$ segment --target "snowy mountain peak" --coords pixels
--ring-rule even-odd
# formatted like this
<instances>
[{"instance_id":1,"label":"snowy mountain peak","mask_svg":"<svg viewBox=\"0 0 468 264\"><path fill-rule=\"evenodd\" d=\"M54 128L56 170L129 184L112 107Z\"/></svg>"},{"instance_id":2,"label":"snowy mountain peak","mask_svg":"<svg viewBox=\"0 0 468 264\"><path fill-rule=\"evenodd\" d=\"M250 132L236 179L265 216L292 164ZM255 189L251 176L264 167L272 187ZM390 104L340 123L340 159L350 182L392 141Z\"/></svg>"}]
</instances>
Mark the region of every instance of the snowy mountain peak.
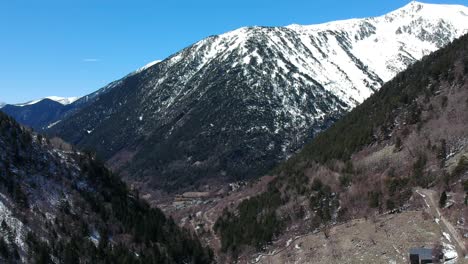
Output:
<instances>
[{"instance_id":1,"label":"snowy mountain peak","mask_svg":"<svg viewBox=\"0 0 468 264\"><path fill-rule=\"evenodd\" d=\"M396 10L396 11L401 10L405 10L415 12L419 12L424 10L427 11L429 10L435 13L434 10L439 9L456 9L454 10L462 9L466 9L467 7L463 5L453 4L444 4L426 3L418 1L412 1L410 2L404 6ZM441 15L440 13L437 15Z\"/></svg>"},{"instance_id":2,"label":"snowy mountain peak","mask_svg":"<svg viewBox=\"0 0 468 264\"><path fill-rule=\"evenodd\" d=\"M62 104L63 105L67 105L72 103L79 99L81 97L64 97L52 96L48 96L50 97L46 97L46 98L57 102Z\"/></svg>"},{"instance_id":3,"label":"snowy mountain peak","mask_svg":"<svg viewBox=\"0 0 468 264\"><path fill-rule=\"evenodd\" d=\"M413 1L403 7L392 12L385 16L389 16L396 15L402 17L408 17L413 18L419 16L421 16L427 19L433 18L436 19L441 19L453 21L468 15L466 15L468 12L468 7L462 5L446 4L432 4Z\"/></svg>"},{"instance_id":4,"label":"snowy mountain peak","mask_svg":"<svg viewBox=\"0 0 468 264\"><path fill-rule=\"evenodd\" d=\"M136 70L134 73L138 73L143 71L161 62L163 60L157 60L150 62Z\"/></svg>"},{"instance_id":5,"label":"snowy mountain peak","mask_svg":"<svg viewBox=\"0 0 468 264\"><path fill-rule=\"evenodd\" d=\"M72 103L79 99L81 97L63 97L53 96L49 96L39 99L30 101L25 103L15 104L15 106L20 106L20 107L24 106L31 105L35 104L45 99L49 99L53 101L57 102L63 105L67 105Z\"/></svg>"},{"instance_id":6,"label":"snowy mountain peak","mask_svg":"<svg viewBox=\"0 0 468 264\"><path fill-rule=\"evenodd\" d=\"M452 40L468 32L468 8L460 5L447 5L427 4L414 1L403 7L380 17L344 20L315 25L292 25L285 27L244 27L216 36L209 37L167 59L167 66L176 65L185 61L192 61L193 71L188 80L209 64L230 61L232 68L254 64L256 69L267 73L272 68L271 79L280 74L287 79L296 78L299 82L301 74L304 80L312 78L323 85L326 90L334 94L347 104L352 107L363 101L384 83L415 61L447 44ZM252 71L244 66L242 74L252 76ZM293 69L297 71L297 75L286 76Z\"/></svg>"},{"instance_id":7,"label":"snowy mountain peak","mask_svg":"<svg viewBox=\"0 0 468 264\"><path fill-rule=\"evenodd\" d=\"M461 5L452 5L430 4L414 1L400 8L382 16L365 18L357 18L335 21L312 25L303 25L293 24L286 27L298 30L320 31L327 30L345 30L350 27L354 27L366 22L372 23L403 24L410 22L408 21L435 20L443 20L454 24L460 27L463 27L463 23L465 23L468 15L468 7Z\"/></svg>"},{"instance_id":8,"label":"snowy mountain peak","mask_svg":"<svg viewBox=\"0 0 468 264\"><path fill-rule=\"evenodd\" d=\"M413 3L381 17L347 20L307 26L293 25L285 27L244 27L219 35L206 38L184 49L152 67L112 83L89 97L96 97L89 106L68 120L63 120L51 129L70 142L93 147L109 160L113 160L129 172L159 178L154 182L189 181L172 175L184 175L198 179L199 175L218 177L222 175L241 175L245 177L269 168L264 162L278 161L287 157L318 132L324 129L375 92L387 81L416 61L464 34L468 29L467 7L453 6L440 6L441 13L435 13L432 5ZM149 153L155 157L168 157L163 161L158 159L158 169L140 171L156 161L146 159Z\"/></svg>"},{"instance_id":9,"label":"snowy mountain peak","mask_svg":"<svg viewBox=\"0 0 468 264\"><path fill-rule=\"evenodd\" d=\"M330 61L340 65L349 59L349 55L367 67L367 71L374 73L384 82L389 80L399 72L406 68L411 63L440 48L456 38L468 33L468 7L457 5L446 5L428 4L417 2L412 2L405 6L388 14L378 17L359 19L352 19L307 26L291 25L286 28L296 31L301 37L305 43L309 43L312 51L325 53ZM364 87L356 84L352 85L362 91ZM335 51L345 50L345 54L341 55Z\"/></svg>"},{"instance_id":10,"label":"snowy mountain peak","mask_svg":"<svg viewBox=\"0 0 468 264\"><path fill-rule=\"evenodd\" d=\"M411 1L406 5L399 9L397 10L407 10L411 12L417 12L421 11L424 7L425 6L429 6L430 4L425 3L417 1ZM439 6L441 5L436 5Z\"/></svg>"}]
</instances>

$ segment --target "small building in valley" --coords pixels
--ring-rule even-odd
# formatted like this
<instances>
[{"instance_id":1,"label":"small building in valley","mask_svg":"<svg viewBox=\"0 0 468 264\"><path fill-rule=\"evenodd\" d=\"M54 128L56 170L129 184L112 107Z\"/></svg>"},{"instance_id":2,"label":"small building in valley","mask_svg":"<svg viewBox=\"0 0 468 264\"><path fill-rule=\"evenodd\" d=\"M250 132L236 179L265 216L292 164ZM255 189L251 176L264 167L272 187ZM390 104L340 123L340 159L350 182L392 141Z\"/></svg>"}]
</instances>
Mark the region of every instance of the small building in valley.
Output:
<instances>
[{"instance_id":1,"label":"small building in valley","mask_svg":"<svg viewBox=\"0 0 468 264\"><path fill-rule=\"evenodd\" d=\"M411 248L410 251L410 263L413 264L419 264L436 263L440 263L440 260L444 258L442 253L436 253L439 252L430 248Z\"/></svg>"}]
</instances>

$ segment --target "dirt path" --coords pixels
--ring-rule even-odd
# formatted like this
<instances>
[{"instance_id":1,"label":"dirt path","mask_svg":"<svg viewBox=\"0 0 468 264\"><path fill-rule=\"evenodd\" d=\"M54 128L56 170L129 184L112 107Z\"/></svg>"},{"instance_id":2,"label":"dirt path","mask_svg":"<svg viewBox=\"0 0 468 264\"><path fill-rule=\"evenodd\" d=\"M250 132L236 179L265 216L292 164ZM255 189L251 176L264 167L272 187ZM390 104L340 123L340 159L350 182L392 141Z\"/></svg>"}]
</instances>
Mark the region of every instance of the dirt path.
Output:
<instances>
[{"instance_id":1,"label":"dirt path","mask_svg":"<svg viewBox=\"0 0 468 264\"><path fill-rule=\"evenodd\" d=\"M453 225L441 214L436 201L437 194L435 191L426 189L417 189L416 191L424 200L434 218L438 218L442 223L441 227L445 228L445 231L449 233L456 243L456 247L460 258L464 258L466 250L464 242L460 235Z\"/></svg>"},{"instance_id":2,"label":"dirt path","mask_svg":"<svg viewBox=\"0 0 468 264\"><path fill-rule=\"evenodd\" d=\"M209 223L209 228L212 229L215 223L215 219L214 221L210 216L209 218L209 212L210 212L214 209L216 208L217 204L216 204L212 206L203 213L203 217L206 222Z\"/></svg>"}]
</instances>

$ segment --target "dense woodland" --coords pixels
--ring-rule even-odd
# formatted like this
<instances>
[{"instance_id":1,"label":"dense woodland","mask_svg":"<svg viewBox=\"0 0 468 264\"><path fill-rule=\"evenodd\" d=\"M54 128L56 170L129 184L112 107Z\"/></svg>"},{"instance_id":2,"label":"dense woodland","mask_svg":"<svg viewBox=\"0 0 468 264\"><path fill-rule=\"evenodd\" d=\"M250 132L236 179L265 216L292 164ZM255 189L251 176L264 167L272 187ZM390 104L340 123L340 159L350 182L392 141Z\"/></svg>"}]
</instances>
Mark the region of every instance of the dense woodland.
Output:
<instances>
[{"instance_id":1,"label":"dense woodland","mask_svg":"<svg viewBox=\"0 0 468 264\"><path fill-rule=\"evenodd\" d=\"M0 239L0 261L37 263L209 263L213 260L211 251L203 247L195 236L188 231L178 228L171 218L166 218L160 210L151 208L138 197L138 193L129 191L127 186L90 153L78 153L72 150L67 152L61 151L57 155L49 140L39 135L34 134L20 126L11 118L0 112L0 192L12 200L11 208L19 220L27 226L26 245L22 246L7 236ZM61 200L55 209L49 200L54 193L56 187L66 199ZM14 226L9 226L4 219L0 228L4 233L15 233ZM98 243L92 243L91 236L97 236ZM0 202L8 205L8 201L0 198Z\"/></svg>"},{"instance_id":2,"label":"dense woodland","mask_svg":"<svg viewBox=\"0 0 468 264\"><path fill-rule=\"evenodd\" d=\"M355 204L366 204L361 208L341 206L340 210L336 210L340 202L340 195L346 195L359 182L366 181L364 172L353 165L352 156L364 148L370 148L382 142L393 144L395 153L402 150L411 132L418 133L431 116L423 118L423 113L435 113L434 107L440 107L444 112L450 97L439 95L441 87L462 86L468 75L468 34L444 48L422 59L384 85L381 89L327 130L319 134L296 155L276 168L272 173L278 177L271 183L268 191L250 199L244 201L235 209L226 210L218 220L215 227L222 240L222 250L235 254L240 247L254 247L258 249L267 244L289 224L292 214L279 213L279 209L295 203L301 197L306 197L309 201L309 207L313 213L310 223L311 230L324 228L330 223L344 221L353 215L352 211L360 211L358 214L367 216L369 210L380 212L388 210L400 210L412 195L411 188L416 186L429 187L442 181L441 185L446 186L459 179L468 168L466 159L462 157L453 171L448 172L443 168L448 149L447 144L443 139L437 142L426 142L423 151L418 151L411 159L412 165L404 172L384 168L385 176L382 189L372 189L372 186L364 187L364 192ZM326 178L319 179L313 171L331 171L339 176L338 186L334 186L334 192L326 182L333 182ZM440 174L428 174L425 169L434 159L439 163ZM391 135L398 120L404 127L397 135ZM272 218L280 224L264 225ZM465 192L468 190L468 179L464 183ZM300 209L296 214L300 218L303 213ZM252 232L243 232L239 230L255 230ZM431 101L435 101L439 104L434 106ZM403 172L405 176L399 176Z\"/></svg>"}]
</instances>

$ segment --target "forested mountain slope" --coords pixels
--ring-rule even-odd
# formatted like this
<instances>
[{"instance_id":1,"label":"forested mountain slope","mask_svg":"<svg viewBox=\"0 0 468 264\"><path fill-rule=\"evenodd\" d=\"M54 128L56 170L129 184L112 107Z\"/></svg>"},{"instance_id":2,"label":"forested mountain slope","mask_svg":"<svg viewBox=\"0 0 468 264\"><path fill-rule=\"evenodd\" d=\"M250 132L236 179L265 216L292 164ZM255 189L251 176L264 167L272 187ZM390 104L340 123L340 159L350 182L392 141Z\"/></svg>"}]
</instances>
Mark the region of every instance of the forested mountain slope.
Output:
<instances>
[{"instance_id":1,"label":"forested mountain slope","mask_svg":"<svg viewBox=\"0 0 468 264\"><path fill-rule=\"evenodd\" d=\"M202 263L211 263L211 252L201 245L197 238L187 231L179 228L158 209L152 209L133 192L129 191L126 185L108 170L90 154L76 152L68 145L57 139L47 139L20 126L11 118L0 111L0 263Z\"/></svg>"},{"instance_id":2,"label":"forested mountain slope","mask_svg":"<svg viewBox=\"0 0 468 264\"><path fill-rule=\"evenodd\" d=\"M454 224L462 223L460 232L464 232L463 224L468 213L467 201L468 177L468 34L445 47L422 59L387 83L375 94L358 106L329 129L319 134L296 155L276 168L273 173L277 177L269 185L268 191L246 200L235 207L226 209L213 227L222 239L222 250L236 255L248 248L262 249L285 232L296 234L325 230L331 225L362 217L370 217L384 213L404 211L414 202L414 187L430 188L440 193L451 192L455 196L463 197L461 203L454 202L453 208L444 209L443 213L449 215Z\"/></svg>"}]
</instances>

